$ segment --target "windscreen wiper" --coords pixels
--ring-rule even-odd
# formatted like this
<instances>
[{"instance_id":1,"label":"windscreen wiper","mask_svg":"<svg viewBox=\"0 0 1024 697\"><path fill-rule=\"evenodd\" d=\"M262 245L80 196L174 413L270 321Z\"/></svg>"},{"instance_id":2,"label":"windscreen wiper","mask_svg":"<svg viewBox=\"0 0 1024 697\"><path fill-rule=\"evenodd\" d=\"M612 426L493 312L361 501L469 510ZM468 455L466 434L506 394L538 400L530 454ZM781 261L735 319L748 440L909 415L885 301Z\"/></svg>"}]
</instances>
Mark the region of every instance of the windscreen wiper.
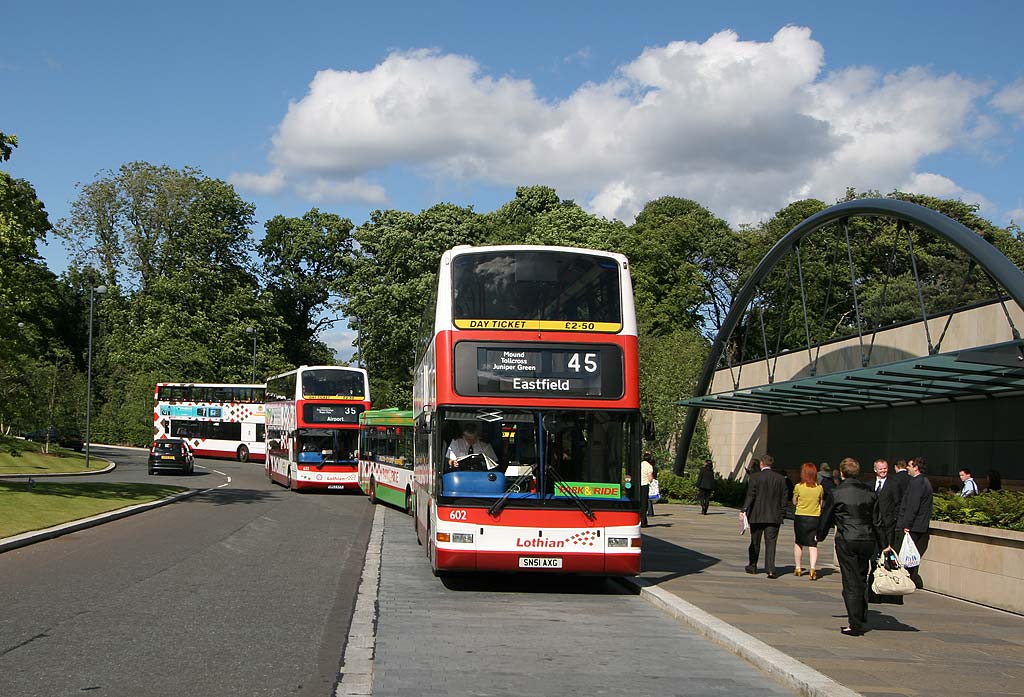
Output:
<instances>
[{"instance_id":1,"label":"windscreen wiper","mask_svg":"<svg viewBox=\"0 0 1024 697\"><path fill-rule=\"evenodd\" d=\"M561 493L563 493L574 502L587 517L592 521L597 518L586 502L574 492L552 465L548 465L546 472L550 475L556 485L561 484ZM557 486L554 492L558 493Z\"/></svg>"},{"instance_id":2,"label":"windscreen wiper","mask_svg":"<svg viewBox=\"0 0 1024 697\"><path fill-rule=\"evenodd\" d=\"M505 493L488 509L491 516L497 516L503 509L512 494L521 492L521 486L533 476L532 466L530 470L518 476L507 489Z\"/></svg>"}]
</instances>

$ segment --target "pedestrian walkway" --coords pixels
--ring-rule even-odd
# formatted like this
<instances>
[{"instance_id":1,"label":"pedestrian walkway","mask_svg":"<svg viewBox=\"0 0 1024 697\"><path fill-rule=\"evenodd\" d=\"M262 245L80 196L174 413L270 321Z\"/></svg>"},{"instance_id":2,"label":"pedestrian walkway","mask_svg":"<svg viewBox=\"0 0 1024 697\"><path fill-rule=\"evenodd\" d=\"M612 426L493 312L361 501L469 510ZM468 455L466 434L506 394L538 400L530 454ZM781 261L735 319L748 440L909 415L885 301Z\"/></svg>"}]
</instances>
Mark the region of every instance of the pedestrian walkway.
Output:
<instances>
[{"instance_id":1,"label":"pedestrian walkway","mask_svg":"<svg viewBox=\"0 0 1024 697\"><path fill-rule=\"evenodd\" d=\"M690 697L769 697L795 694L727 651L618 586L602 579L546 574L458 574L442 579L432 577L424 547L417 545L410 518L395 509L379 507L384 517L377 602L376 638L373 645L372 694L376 697L415 697L486 695L490 697L602 697L670 697L674 695Z\"/></svg>"},{"instance_id":2,"label":"pedestrian walkway","mask_svg":"<svg viewBox=\"0 0 1024 697\"><path fill-rule=\"evenodd\" d=\"M870 605L868 634L857 638L840 635L839 628L847 624L839 571L830 569L834 560L832 537L821 545L820 565L828 565L818 581L794 577L792 522L787 520L779 537L777 563L780 579L768 579L761 566L757 575L746 574L748 535L740 536L736 510L714 507L703 517L698 506L658 505L650 527L645 529L643 579L675 595L866 696L891 695L1024 695L1024 617L921 591L906 598L904 605Z\"/></svg>"}]
</instances>

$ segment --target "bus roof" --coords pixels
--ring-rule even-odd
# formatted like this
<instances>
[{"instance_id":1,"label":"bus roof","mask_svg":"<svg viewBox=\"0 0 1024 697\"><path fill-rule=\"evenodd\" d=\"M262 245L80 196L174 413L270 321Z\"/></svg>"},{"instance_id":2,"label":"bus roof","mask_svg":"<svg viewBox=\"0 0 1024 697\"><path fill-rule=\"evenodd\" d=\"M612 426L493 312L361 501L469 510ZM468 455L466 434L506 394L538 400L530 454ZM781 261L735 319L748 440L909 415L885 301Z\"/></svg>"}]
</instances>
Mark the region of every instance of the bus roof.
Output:
<instances>
[{"instance_id":1,"label":"bus roof","mask_svg":"<svg viewBox=\"0 0 1024 697\"><path fill-rule=\"evenodd\" d=\"M335 370L361 373L365 376L368 375L365 369L352 366L320 365L303 365L296 368L267 378L269 380L276 378L284 377L288 375L297 374L313 370Z\"/></svg>"},{"instance_id":2,"label":"bus roof","mask_svg":"<svg viewBox=\"0 0 1024 697\"><path fill-rule=\"evenodd\" d=\"M465 254L472 254L499 251L535 251L583 254L613 258L625 266L628 262L627 257L620 253L586 248L543 245L499 245L481 246L459 245L448 250L443 254L443 258L451 259L453 257Z\"/></svg>"},{"instance_id":3,"label":"bus roof","mask_svg":"<svg viewBox=\"0 0 1024 697\"><path fill-rule=\"evenodd\" d=\"M363 412L360 416L360 425L398 425L411 426L413 422L412 410L400 410L396 408L388 408L386 409L376 409Z\"/></svg>"}]
</instances>

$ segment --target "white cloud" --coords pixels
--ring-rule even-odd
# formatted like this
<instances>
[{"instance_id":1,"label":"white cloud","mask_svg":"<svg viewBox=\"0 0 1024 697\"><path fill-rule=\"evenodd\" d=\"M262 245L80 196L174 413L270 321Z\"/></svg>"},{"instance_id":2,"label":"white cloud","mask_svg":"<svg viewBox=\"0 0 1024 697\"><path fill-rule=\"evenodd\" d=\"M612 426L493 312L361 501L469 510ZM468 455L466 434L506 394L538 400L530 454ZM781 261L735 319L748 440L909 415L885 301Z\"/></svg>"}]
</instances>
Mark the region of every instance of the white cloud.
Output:
<instances>
[{"instance_id":1,"label":"white cloud","mask_svg":"<svg viewBox=\"0 0 1024 697\"><path fill-rule=\"evenodd\" d=\"M916 172L923 158L988 136L993 126L976 110L988 87L953 74L939 75L915 66L891 75L860 67L824 74L825 51L805 27L784 27L768 42L741 41L734 31L723 31L702 42L681 41L647 49L602 82L587 82L562 100L542 100L529 80L487 75L473 58L426 50L394 52L369 71L322 70L315 76L305 97L291 104L274 137L270 162L305 198L383 202L387 194L372 177L404 166L422 175L509 186L539 183L554 185L563 197L588 202L594 213L629 220L645 202L666 194L693 198L734 222L751 222L798 198L813 196L830 202L850 187L888 191L929 175Z\"/></svg>"},{"instance_id":2,"label":"white cloud","mask_svg":"<svg viewBox=\"0 0 1024 697\"><path fill-rule=\"evenodd\" d=\"M1016 208L1005 213L1004 217L1007 222L1008 223L1012 222L1018 225L1024 224L1024 208Z\"/></svg>"},{"instance_id":3,"label":"white cloud","mask_svg":"<svg viewBox=\"0 0 1024 697\"><path fill-rule=\"evenodd\" d=\"M229 182L234 186L242 190L264 195L274 195L284 190L286 186L286 179L283 171L278 168L264 175L252 173L233 173L229 178Z\"/></svg>"},{"instance_id":4,"label":"white cloud","mask_svg":"<svg viewBox=\"0 0 1024 697\"><path fill-rule=\"evenodd\" d=\"M958 199L964 202L978 204L982 213L991 216L996 213L996 206L980 193L965 189L947 177L932 173L916 173L899 189L903 191L917 193L942 198Z\"/></svg>"},{"instance_id":5,"label":"white cloud","mask_svg":"<svg viewBox=\"0 0 1024 697\"><path fill-rule=\"evenodd\" d=\"M378 205L386 204L388 200L386 192L382 186L369 183L359 177L349 180L333 180L319 177L310 181L304 181L296 186L297 192L305 199L314 202L355 201Z\"/></svg>"},{"instance_id":6,"label":"white cloud","mask_svg":"<svg viewBox=\"0 0 1024 697\"><path fill-rule=\"evenodd\" d=\"M996 94L991 101L992 105L1003 112L1024 121L1024 78L1020 78L1015 82L1005 87Z\"/></svg>"},{"instance_id":7,"label":"white cloud","mask_svg":"<svg viewBox=\"0 0 1024 697\"><path fill-rule=\"evenodd\" d=\"M318 338L333 350L336 358L347 361L351 359L356 351L355 344L357 336L357 332L348 328L347 323L343 323L338 326L321 332Z\"/></svg>"}]
</instances>

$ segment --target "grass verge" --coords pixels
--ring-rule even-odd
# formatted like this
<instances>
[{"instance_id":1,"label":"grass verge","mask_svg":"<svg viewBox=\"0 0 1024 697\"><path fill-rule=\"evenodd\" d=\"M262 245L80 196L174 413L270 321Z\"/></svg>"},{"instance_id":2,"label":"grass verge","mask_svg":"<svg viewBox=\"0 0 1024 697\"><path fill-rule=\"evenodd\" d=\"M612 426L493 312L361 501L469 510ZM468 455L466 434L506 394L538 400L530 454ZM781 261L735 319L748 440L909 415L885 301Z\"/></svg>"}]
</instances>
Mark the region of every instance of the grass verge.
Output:
<instances>
[{"instance_id":1,"label":"grass verge","mask_svg":"<svg viewBox=\"0 0 1024 697\"><path fill-rule=\"evenodd\" d=\"M10 438L0 438L0 476L15 474L75 473L101 469L108 465L104 459L91 458L90 468L86 471L84 455L51 444L49 454L42 453L42 444Z\"/></svg>"},{"instance_id":2,"label":"grass verge","mask_svg":"<svg viewBox=\"0 0 1024 697\"><path fill-rule=\"evenodd\" d=\"M141 503L152 501L188 490L183 487L154 484L108 483L64 483L52 481L37 481L34 488L29 489L28 482L0 482L0 538L40 529Z\"/></svg>"}]
</instances>

